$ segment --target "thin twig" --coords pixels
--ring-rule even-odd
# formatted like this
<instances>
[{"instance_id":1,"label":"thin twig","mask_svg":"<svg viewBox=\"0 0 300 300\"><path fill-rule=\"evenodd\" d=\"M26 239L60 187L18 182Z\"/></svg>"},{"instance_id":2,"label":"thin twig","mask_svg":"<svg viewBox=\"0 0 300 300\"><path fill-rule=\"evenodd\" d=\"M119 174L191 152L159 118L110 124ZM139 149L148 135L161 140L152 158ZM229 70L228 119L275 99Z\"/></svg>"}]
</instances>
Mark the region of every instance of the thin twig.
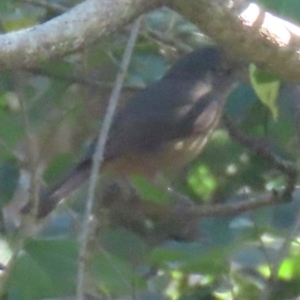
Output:
<instances>
[{"instance_id":1,"label":"thin twig","mask_svg":"<svg viewBox=\"0 0 300 300\"><path fill-rule=\"evenodd\" d=\"M154 42L160 46L169 47L173 47L180 51L180 52L185 53L191 52L194 49L187 44L183 42L178 39L170 37L170 35L162 33L158 31L152 30L148 28L142 34L143 36L153 42Z\"/></svg>"},{"instance_id":2,"label":"thin twig","mask_svg":"<svg viewBox=\"0 0 300 300\"><path fill-rule=\"evenodd\" d=\"M25 71L32 74L36 75L45 76L73 84L75 83L92 87L109 89L113 88L115 83L96 80L86 77L76 75L64 74L47 69L44 69L35 68L28 70L23 70ZM145 87L144 85L123 84L123 88L134 91L139 90Z\"/></svg>"},{"instance_id":3,"label":"thin twig","mask_svg":"<svg viewBox=\"0 0 300 300\"><path fill-rule=\"evenodd\" d=\"M248 200L243 202L218 205L204 205L191 207L185 211L181 211L188 216L209 217L224 216L233 215L256 209L264 206L268 206L276 204L284 203L292 197L292 193L294 192L298 173L294 165L290 162L283 159L271 151L270 147L267 143L247 137L240 129L236 127L230 119L225 114L224 121L226 126L231 137L238 142L252 151L259 156L271 161L277 169L287 176L287 183L283 191L273 191L260 194L256 196L249 196ZM175 197L180 198L185 197L185 196L174 194Z\"/></svg>"},{"instance_id":4,"label":"thin twig","mask_svg":"<svg viewBox=\"0 0 300 300\"><path fill-rule=\"evenodd\" d=\"M15 82L16 90L21 110L23 124L24 128L26 148L26 152L28 160L28 165L31 179L30 184L30 198L29 200L32 204L32 208L31 213L36 216L38 205L38 188L37 171L37 167L35 155L32 145L32 141L30 125L26 106L22 88L23 80L23 76L19 73L15 73Z\"/></svg>"},{"instance_id":5,"label":"thin twig","mask_svg":"<svg viewBox=\"0 0 300 300\"><path fill-rule=\"evenodd\" d=\"M266 141L257 140L248 137L238 128L233 123L228 116L224 115L223 119L227 129L231 137L245 147L252 151L259 156L264 158L272 162L275 167L280 171L287 176L287 182L283 196L285 198L290 198L295 188L296 183L298 174L294 164L289 161L283 159L277 155L270 149L270 145L265 142Z\"/></svg>"},{"instance_id":6,"label":"thin twig","mask_svg":"<svg viewBox=\"0 0 300 300\"><path fill-rule=\"evenodd\" d=\"M226 115L224 119L227 128L230 135L241 144L249 149L258 155L272 162L277 169L287 176L287 183L284 191L278 199L282 202L291 197L295 189L297 178L298 172L294 165L290 162L283 159L270 150L270 148L268 144L257 141L245 136L233 123ZM271 265L270 263L270 277L265 286L260 296L260 300L269 300L278 279L278 272L281 264L284 259L290 250L291 242L299 230L300 226L300 212L299 212L295 223L292 229L277 253L277 257Z\"/></svg>"},{"instance_id":7,"label":"thin twig","mask_svg":"<svg viewBox=\"0 0 300 300\"><path fill-rule=\"evenodd\" d=\"M32 5L41 7L47 10L48 11L61 14L67 12L68 10L68 8L59 4L52 2L40 0L23 0L23 2L27 3Z\"/></svg>"},{"instance_id":8,"label":"thin twig","mask_svg":"<svg viewBox=\"0 0 300 300\"><path fill-rule=\"evenodd\" d=\"M116 79L115 87L112 92L102 128L98 138L96 149L93 159L93 163L90 182L88 190L87 204L80 242L78 269L77 296L77 300L83 300L84 298L85 278L86 266L87 248L90 230L90 218L93 208L94 198L98 174L103 158L104 150L109 130L117 104L122 86L131 58L132 53L138 33L141 21L141 17L136 20L133 26L131 32L124 54L120 71Z\"/></svg>"},{"instance_id":9,"label":"thin twig","mask_svg":"<svg viewBox=\"0 0 300 300\"><path fill-rule=\"evenodd\" d=\"M285 203L285 199L281 195L276 192L265 192L267 193L262 193L258 195L251 195L247 196L247 200L242 201L237 203L237 202L225 204L215 205L217 204L211 205L199 205L188 208L190 209L186 213L191 216L206 217L232 216L252 210L254 210L262 207Z\"/></svg>"}]
</instances>

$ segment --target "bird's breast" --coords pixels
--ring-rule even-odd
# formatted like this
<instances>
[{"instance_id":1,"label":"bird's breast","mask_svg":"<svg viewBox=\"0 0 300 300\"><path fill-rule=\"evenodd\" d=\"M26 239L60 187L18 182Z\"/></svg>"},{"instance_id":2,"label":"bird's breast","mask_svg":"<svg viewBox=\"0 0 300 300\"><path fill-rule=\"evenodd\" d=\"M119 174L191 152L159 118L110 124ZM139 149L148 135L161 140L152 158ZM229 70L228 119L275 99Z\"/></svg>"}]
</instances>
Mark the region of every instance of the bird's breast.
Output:
<instances>
[{"instance_id":1,"label":"bird's breast","mask_svg":"<svg viewBox=\"0 0 300 300\"><path fill-rule=\"evenodd\" d=\"M112 175L127 176L142 174L153 179L158 173L167 173L174 170L183 168L185 166L195 158L196 158L201 151L208 140L208 135L204 136L194 136L189 138L165 143L153 152L134 152L122 156L109 163L106 167L104 171Z\"/></svg>"}]
</instances>

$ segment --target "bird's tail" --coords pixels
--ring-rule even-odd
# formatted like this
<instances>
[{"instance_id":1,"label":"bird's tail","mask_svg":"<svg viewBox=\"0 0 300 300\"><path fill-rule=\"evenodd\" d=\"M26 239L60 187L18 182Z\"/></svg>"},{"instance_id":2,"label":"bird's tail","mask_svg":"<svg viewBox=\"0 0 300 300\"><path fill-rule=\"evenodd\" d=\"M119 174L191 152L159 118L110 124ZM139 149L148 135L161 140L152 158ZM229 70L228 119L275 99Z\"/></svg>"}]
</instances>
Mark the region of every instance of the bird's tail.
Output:
<instances>
[{"instance_id":1,"label":"bird's tail","mask_svg":"<svg viewBox=\"0 0 300 300\"><path fill-rule=\"evenodd\" d=\"M56 206L60 201L78 188L87 181L90 176L92 163L92 159L87 159L82 161L77 165L61 180L53 186L41 190L39 196L39 200L37 212L37 218L44 218L54 210ZM22 208L21 212L25 214L31 211L32 205L28 204Z\"/></svg>"}]
</instances>

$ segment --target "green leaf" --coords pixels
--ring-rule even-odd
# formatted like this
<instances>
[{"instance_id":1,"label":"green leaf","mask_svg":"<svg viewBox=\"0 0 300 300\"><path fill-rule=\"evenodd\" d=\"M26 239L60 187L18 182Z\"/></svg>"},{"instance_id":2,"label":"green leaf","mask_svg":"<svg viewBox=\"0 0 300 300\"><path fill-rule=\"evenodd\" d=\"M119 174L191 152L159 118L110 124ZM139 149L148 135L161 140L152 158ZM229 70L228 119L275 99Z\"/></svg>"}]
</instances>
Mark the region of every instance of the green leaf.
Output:
<instances>
[{"instance_id":1,"label":"green leaf","mask_svg":"<svg viewBox=\"0 0 300 300\"><path fill-rule=\"evenodd\" d=\"M169 266L176 262L177 266L185 273L202 273L208 275L208 274L216 276L228 272L228 265L224 256L225 249L221 247L214 249L216 250L211 249L207 252L202 252L192 251L188 247L181 249L176 249L158 248L152 251L150 259L157 265L164 266Z\"/></svg>"},{"instance_id":2,"label":"green leaf","mask_svg":"<svg viewBox=\"0 0 300 300\"><path fill-rule=\"evenodd\" d=\"M21 18L13 20L7 20L4 22L3 22L5 30L8 32L10 32L22 29L31 27L37 24L37 20L32 18L28 18L24 17L25 18Z\"/></svg>"},{"instance_id":3,"label":"green leaf","mask_svg":"<svg viewBox=\"0 0 300 300\"><path fill-rule=\"evenodd\" d=\"M33 258L24 253L18 258L18 259L9 277L7 288L7 292L9 296L9 299L17 299L30 300L41 299L49 295L54 294L50 292L53 287L48 276Z\"/></svg>"},{"instance_id":4,"label":"green leaf","mask_svg":"<svg viewBox=\"0 0 300 300\"><path fill-rule=\"evenodd\" d=\"M168 193L167 188L158 187L156 186L148 180L145 176L137 175L131 177L131 181L139 195L143 200L145 200L163 205L167 205L172 203L171 196L170 198L170 193Z\"/></svg>"},{"instance_id":5,"label":"green leaf","mask_svg":"<svg viewBox=\"0 0 300 300\"><path fill-rule=\"evenodd\" d=\"M266 105L270 110L274 119L277 119L278 115L277 99L280 87L280 83L279 79L272 75L263 71L259 70L255 65L251 64L249 68L250 79L252 86L262 103Z\"/></svg>"},{"instance_id":6,"label":"green leaf","mask_svg":"<svg viewBox=\"0 0 300 300\"><path fill-rule=\"evenodd\" d=\"M3 111L0 111L0 138L3 143L9 148L13 149L17 142L19 142L19 141L23 134L23 129L19 126L14 118L14 115L8 113Z\"/></svg>"},{"instance_id":7,"label":"green leaf","mask_svg":"<svg viewBox=\"0 0 300 300\"><path fill-rule=\"evenodd\" d=\"M220 276L222 273L225 274L229 271L229 265L226 260L224 256L224 249L220 248L221 249L214 250L209 253L196 257L192 258L183 266L182 270L188 273L201 273L208 274L216 276Z\"/></svg>"},{"instance_id":8,"label":"green leaf","mask_svg":"<svg viewBox=\"0 0 300 300\"><path fill-rule=\"evenodd\" d=\"M58 178L67 172L75 162L75 158L73 154L69 153L60 153L56 155L55 155L46 170L44 174L44 175L46 182L56 182Z\"/></svg>"},{"instance_id":9,"label":"green leaf","mask_svg":"<svg viewBox=\"0 0 300 300\"><path fill-rule=\"evenodd\" d=\"M216 178L215 178L207 165L201 164L195 167L190 173L188 179L188 183L191 188L196 195L200 196L204 199L202 200L208 201L210 198L212 193L213 193L217 186L217 182Z\"/></svg>"},{"instance_id":10,"label":"green leaf","mask_svg":"<svg viewBox=\"0 0 300 300\"><path fill-rule=\"evenodd\" d=\"M132 59L128 73L127 80L128 83L139 86L146 86L149 82L153 82L154 80L158 80L166 71L167 67L165 62L154 50L154 48L152 52L149 51L149 45L146 50L141 47L135 53Z\"/></svg>"},{"instance_id":11,"label":"green leaf","mask_svg":"<svg viewBox=\"0 0 300 300\"><path fill-rule=\"evenodd\" d=\"M175 249L170 249L161 247L153 250L150 256L150 261L154 264L160 266L165 266L172 262L180 262L181 264L186 262L190 258L191 254L181 250Z\"/></svg>"},{"instance_id":12,"label":"green leaf","mask_svg":"<svg viewBox=\"0 0 300 300\"><path fill-rule=\"evenodd\" d=\"M15 299L30 300L64 296L75 293L78 257L77 252L77 242L70 240L41 240L37 241L31 240L26 245L24 251L17 260L9 276L7 284L8 292Z\"/></svg>"},{"instance_id":13,"label":"green leaf","mask_svg":"<svg viewBox=\"0 0 300 300\"><path fill-rule=\"evenodd\" d=\"M93 273L94 277L94 281L98 283L98 286L100 290L110 296L115 296L127 294L131 294L136 289L140 287L144 287L144 281L141 277L136 274L133 267L127 262L121 258L115 256L103 251L101 254L97 255L93 263L92 268Z\"/></svg>"},{"instance_id":14,"label":"green leaf","mask_svg":"<svg viewBox=\"0 0 300 300\"><path fill-rule=\"evenodd\" d=\"M103 235L101 239L101 244L106 250L115 255L133 263L137 263L143 260L146 253L146 246L140 237L132 232L128 230L122 229L117 229L113 230L107 230Z\"/></svg>"}]
</instances>

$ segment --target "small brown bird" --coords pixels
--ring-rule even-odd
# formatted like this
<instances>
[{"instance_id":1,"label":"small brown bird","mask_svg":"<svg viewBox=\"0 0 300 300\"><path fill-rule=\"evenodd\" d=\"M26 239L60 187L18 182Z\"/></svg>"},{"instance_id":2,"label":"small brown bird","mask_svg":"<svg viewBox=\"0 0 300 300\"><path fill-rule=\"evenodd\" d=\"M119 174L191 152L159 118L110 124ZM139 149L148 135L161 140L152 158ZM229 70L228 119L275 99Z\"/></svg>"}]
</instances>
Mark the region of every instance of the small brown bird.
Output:
<instances>
[{"instance_id":1,"label":"small brown bird","mask_svg":"<svg viewBox=\"0 0 300 300\"><path fill-rule=\"evenodd\" d=\"M134 95L128 102L116 115L110 131L105 150L102 171L120 175L144 174L152 176L161 171L168 171L183 167L199 154L206 142L210 132L214 129L219 120L228 94L235 79L234 70L223 56L222 52L216 47L208 47L195 51L180 58L170 69L163 78ZM59 201L67 196L89 178L91 170L94 147L92 147L91 152L70 171L65 177L52 187L41 192L37 217L45 217L53 210ZM23 209L24 213L29 210L28 206Z\"/></svg>"}]
</instances>

